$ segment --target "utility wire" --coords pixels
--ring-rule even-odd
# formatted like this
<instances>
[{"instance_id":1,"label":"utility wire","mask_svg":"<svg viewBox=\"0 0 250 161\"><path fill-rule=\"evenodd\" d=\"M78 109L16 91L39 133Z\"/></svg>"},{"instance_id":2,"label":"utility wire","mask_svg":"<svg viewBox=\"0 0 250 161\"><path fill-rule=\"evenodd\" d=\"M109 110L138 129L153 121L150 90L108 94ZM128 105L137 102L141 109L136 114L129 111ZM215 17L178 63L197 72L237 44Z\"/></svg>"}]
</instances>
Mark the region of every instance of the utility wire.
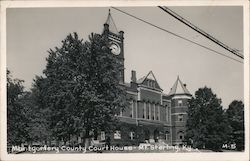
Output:
<instances>
[{"instance_id":1,"label":"utility wire","mask_svg":"<svg viewBox=\"0 0 250 161\"><path fill-rule=\"evenodd\" d=\"M236 59L226 55L222 53L210 48L200 44L189 39L179 35L163 28L153 24L140 18L126 12L119 9L115 7L110 7L112 8L131 17L132 17L149 25L161 30L177 37L187 41L191 43L196 44L196 45L206 49L215 53L219 55L224 56L232 60L234 60L240 63L244 63Z\"/></svg>"},{"instance_id":2,"label":"utility wire","mask_svg":"<svg viewBox=\"0 0 250 161\"><path fill-rule=\"evenodd\" d=\"M231 48L227 45L223 43L217 39L215 38L211 35L207 33L190 22L167 7L165 6L161 7L163 6L158 6L160 9L167 13L181 22L197 32L210 40L223 48L240 58L244 59L244 56L241 54L236 50Z\"/></svg>"}]
</instances>

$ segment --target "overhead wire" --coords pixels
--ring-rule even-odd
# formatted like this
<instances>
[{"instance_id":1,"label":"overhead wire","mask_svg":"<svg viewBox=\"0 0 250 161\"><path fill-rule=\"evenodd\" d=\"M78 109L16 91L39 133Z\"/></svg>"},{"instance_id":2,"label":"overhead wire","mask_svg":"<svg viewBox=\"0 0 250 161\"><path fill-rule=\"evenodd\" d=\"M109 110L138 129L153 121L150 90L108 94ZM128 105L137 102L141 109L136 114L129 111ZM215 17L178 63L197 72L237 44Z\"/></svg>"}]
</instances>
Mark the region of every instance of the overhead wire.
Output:
<instances>
[{"instance_id":1,"label":"overhead wire","mask_svg":"<svg viewBox=\"0 0 250 161\"><path fill-rule=\"evenodd\" d=\"M175 33L163 28L153 24L154 23L149 22L138 17L124 11L115 7L110 7L120 12L136 19L147 24L156 28L163 31L175 36L176 37L177 37L189 42L206 49L213 52L217 54L228 58L232 60L236 61L240 63L244 63L243 62L234 58L217 51L208 47L198 43L189 39L179 35Z\"/></svg>"},{"instance_id":2,"label":"overhead wire","mask_svg":"<svg viewBox=\"0 0 250 161\"><path fill-rule=\"evenodd\" d=\"M184 18L169 8L165 6L157 6L166 13L167 13L173 17L178 20L192 29L205 37L221 47L230 52L238 57L242 59L244 59L244 56L243 55L239 53L237 49L233 49L227 45L217 39L211 35L201 29L193 24L189 21Z\"/></svg>"}]
</instances>

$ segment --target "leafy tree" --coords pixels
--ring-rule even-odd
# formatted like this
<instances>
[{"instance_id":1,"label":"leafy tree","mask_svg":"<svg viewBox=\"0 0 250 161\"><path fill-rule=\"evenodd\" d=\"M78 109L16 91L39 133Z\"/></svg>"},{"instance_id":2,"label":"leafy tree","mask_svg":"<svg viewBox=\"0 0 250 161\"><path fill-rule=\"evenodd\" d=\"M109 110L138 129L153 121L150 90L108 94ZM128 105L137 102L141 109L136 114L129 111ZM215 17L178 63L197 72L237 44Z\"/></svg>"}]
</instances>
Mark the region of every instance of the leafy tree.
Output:
<instances>
[{"instance_id":1,"label":"leafy tree","mask_svg":"<svg viewBox=\"0 0 250 161\"><path fill-rule=\"evenodd\" d=\"M226 136L225 132L227 127L224 117L223 110L221 104L221 100L214 94L210 88L205 87L199 89L195 92L195 96L189 101L188 114L188 118L186 128L186 132L185 139L196 148L205 148L210 149L218 152L221 148Z\"/></svg>"},{"instance_id":2,"label":"leafy tree","mask_svg":"<svg viewBox=\"0 0 250 161\"><path fill-rule=\"evenodd\" d=\"M242 101L240 101L234 100L229 106L229 107L226 111L226 113L227 121L231 130L229 134L228 141L229 143L234 144L235 142L236 146L236 149L239 150L244 150L244 105Z\"/></svg>"},{"instance_id":3,"label":"leafy tree","mask_svg":"<svg viewBox=\"0 0 250 161\"><path fill-rule=\"evenodd\" d=\"M30 92L26 92L22 99L20 100L24 108L25 106L26 112L26 117L29 121L28 125L29 137L27 141L32 144L33 141L33 143L40 142L40 143L45 142L50 140L50 136L51 132L49 128L49 123L48 119L50 114L44 103L43 96L39 89L43 89L42 85L45 85L44 80L43 78L37 76L33 85Z\"/></svg>"},{"instance_id":4,"label":"leafy tree","mask_svg":"<svg viewBox=\"0 0 250 161\"><path fill-rule=\"evenodd\" d=\"M29 143L47 140L50 135L50 131L48 127L48 114L47 110L44 105L43 101L42 93L38 90L43 87L37 87L46 83L40 83L42 80L41 76L36 78L36 82L30 92L24 91L24 88L22 84L25 81L17 79L12 79L11 75L9 70L7 70L7 98L8 102L7 107L7 130L8 136L7 134L8 145L19 145L23 143Z\"/></svg>"},{"instance_id":5,"label":"leafy tree","mask_svg":"<svg viewBox=\"0 0 250 161\"><path fill-rule=\"evenodd\" d=\"M22 103L22 98L25 94L23 85L21 84L25 81L17 79L12 79L11 75L9 70L7 68L7 141L8 145L19 145L27 140L28 136L28 125L27 125L29 121L26 116L26 110Z\"/></svg>"},{"instance_id":6,"label":"leafy tree","mask_svg":"<svg viewBox=\"0 0 250 161\"><path fill-rule=\"evenodd\" d=\"M117 120L115 116L119 111L118 107L124 109L126 105L126 96L125 91L121 85L119 85L119 71L121 67L113 54L111 54L109 47L108 39L101 35L97 34L91 34L89 37L89 41L84 42L77 37L79 36L75 33L67 36L65 40L62 41L62 45L59 49L57 46L54 50L50 49L46 68L44 71L45 77L39 77L40 81L36 81L37 87L42 96L40 104L47 108L49 118L48 118L52 134L59 140L68 141L72 135L78 135L82 132L84 132L84 138L88 138L92 137L91 132L97 132L102 129L108 131L115 127Z\"/></svg>"}]
</instances>

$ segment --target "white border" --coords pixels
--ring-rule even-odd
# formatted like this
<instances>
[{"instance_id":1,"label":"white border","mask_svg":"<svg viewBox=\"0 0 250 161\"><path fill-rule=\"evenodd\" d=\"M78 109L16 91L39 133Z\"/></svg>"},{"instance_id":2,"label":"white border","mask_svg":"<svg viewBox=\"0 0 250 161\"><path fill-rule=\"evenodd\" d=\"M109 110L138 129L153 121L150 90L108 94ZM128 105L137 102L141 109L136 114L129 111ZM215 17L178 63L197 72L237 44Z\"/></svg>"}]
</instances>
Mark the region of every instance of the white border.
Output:
<instances>
[{"instance_id":1,"label":"white border","mask_svg":"<svg viewBox=\"0 0 250 161\"><path fill-rule=\"evenodd\" d=\"M213 0L207 1L169 1L160 0L156 2L151 0L143 1L136 1L130 0L126 1L121 0L117 1L113 0L78 1L0 1L1 8L0 12L1 16L1 22L0 20L1 28L0 32L1 40L1 68L1 86L0 90L1 94L0 100L1 108L1 139L0 143L1 153L0 160L49 160L174 160L179 161L188 160L186 161L201 160L207 161L216 160L230 160L245 161L249 160L249 89L249 2L246 0L242 1L238 0L217 1ZM7 154L6 148L7 144L6 133L7 129L6 124L6 115L7 117L6 108L6 71L6 8L12 8L57 7L89 7L93 6L97 7L112 6L159 6L157 5L180 6L243 6L244 10L244 58L244 87L245 121L245 131L246 143L245 152L235 152L213 153L212 152L206 153L138 153L134 153L90 154L38 154L34 155L30 154Z\"/></svg>"}]
</instances>

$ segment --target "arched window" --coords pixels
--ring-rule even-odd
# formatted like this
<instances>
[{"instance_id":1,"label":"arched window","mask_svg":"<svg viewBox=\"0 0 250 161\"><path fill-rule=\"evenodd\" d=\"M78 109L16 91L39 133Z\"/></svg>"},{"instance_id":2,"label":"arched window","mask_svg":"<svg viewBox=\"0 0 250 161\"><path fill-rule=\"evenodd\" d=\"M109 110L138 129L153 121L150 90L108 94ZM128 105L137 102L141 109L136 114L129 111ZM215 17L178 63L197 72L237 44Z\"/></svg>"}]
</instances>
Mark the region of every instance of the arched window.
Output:
<instances>
[{"instance_id":1,"label":"arched window","mask_svg":"<svg viewBox=\"0 0 250 161\"><path fill-rule=\"evenodd\" d=\"M150 110L149 109L150 103L148 101L146 108L147 119L150 119L150 113L149 115Z\"/></svg>"},{"instance_id":2,"label":"arched window","mask_svg":"<svg viewBox=\"0 0 250 161\"><path fill-rule=\"evenodd\" d=\"M151 119L154 120L155 120L155 108L154 104L151 104Z\"/></svg>"},{"instance_id":3,"label":"arched window","mask_svg":"<svg viewBox=\"0 0 250 161\"><path fill-rule=\"evenodd\" d=\"M156 104L156 108L155 106L156 112L156 117L155 115L156 120L160 120L159 121L161 120L160 116L161 108L160 104Z\"/></svg>"}]
</instances>

